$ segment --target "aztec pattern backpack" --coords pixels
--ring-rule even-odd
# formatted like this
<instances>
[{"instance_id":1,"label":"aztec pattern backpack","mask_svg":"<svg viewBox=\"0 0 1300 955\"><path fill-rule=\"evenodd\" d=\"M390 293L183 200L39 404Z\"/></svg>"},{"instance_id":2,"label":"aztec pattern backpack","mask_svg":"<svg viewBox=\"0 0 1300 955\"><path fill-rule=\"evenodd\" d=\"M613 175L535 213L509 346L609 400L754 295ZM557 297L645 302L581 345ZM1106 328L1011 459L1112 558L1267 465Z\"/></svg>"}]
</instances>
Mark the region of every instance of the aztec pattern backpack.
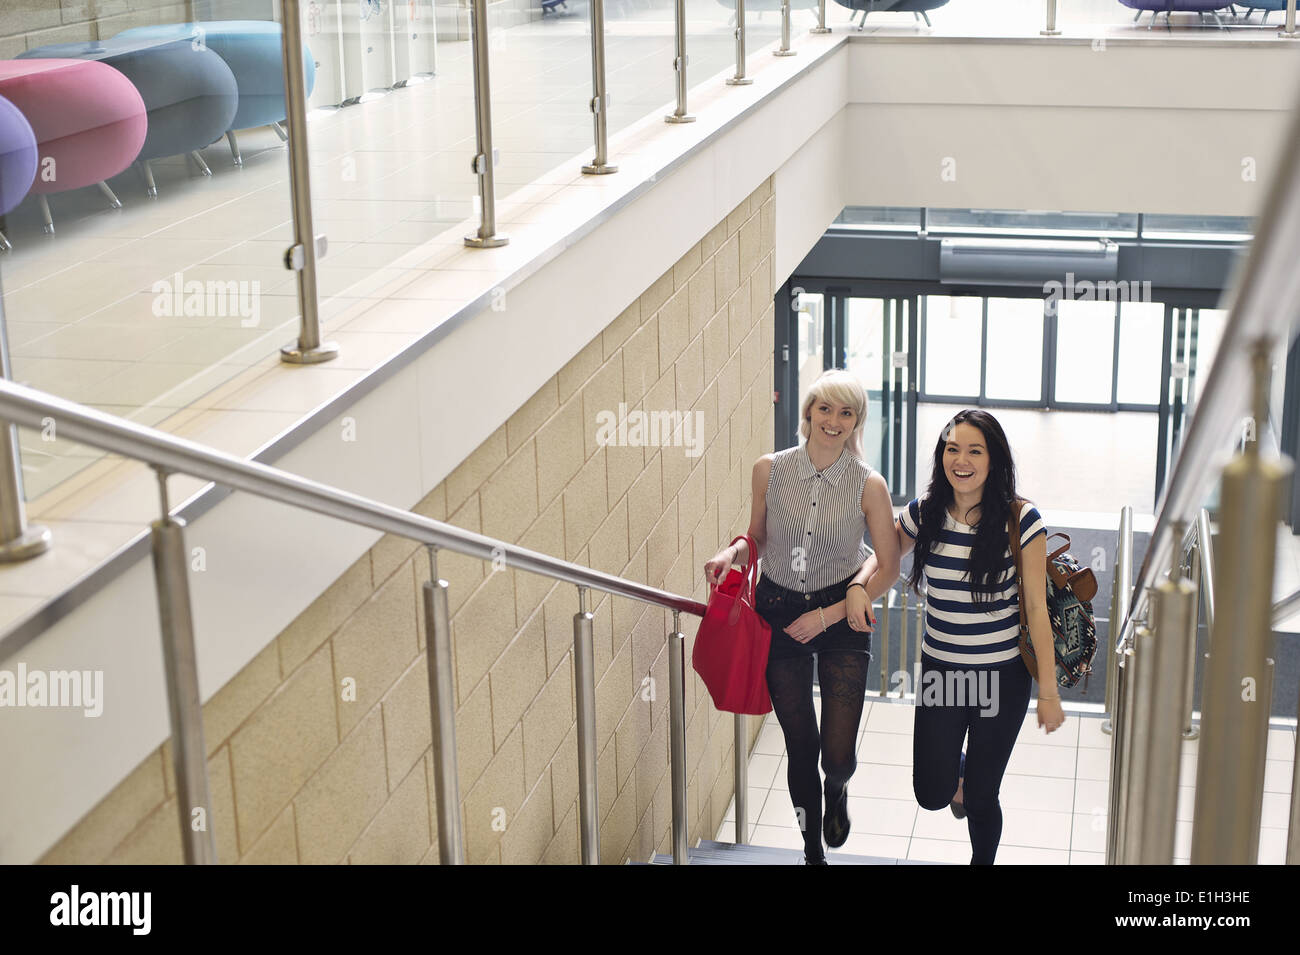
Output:
<instances>
[{"instance_id":1,"label":"aztec pattern backpack","mask_svg":"<svg viewBox=\"0 0 1300 955\"><path fill-rule=\"evenodd\" d=\"M1048 537L1063 537L1066 543L1048 554L1046 559L1047 607L1054 643L1057 683L1061 688L1074 688L1083 678L1085 693L1097 646L1094 611L1091 603L1098 589L1093 570L1082 566L1069 552L1070 536L1056 532ZM1008 521L1010 548L1014 557L1018 589L1023 593L1019 514L1025 502L1016 500ZM1020 650L1022 658L1034 679L1038 679L1037 663L1030 638L1026 608L1023 600L1020 604Z\"/></svg>"}]
</instances>

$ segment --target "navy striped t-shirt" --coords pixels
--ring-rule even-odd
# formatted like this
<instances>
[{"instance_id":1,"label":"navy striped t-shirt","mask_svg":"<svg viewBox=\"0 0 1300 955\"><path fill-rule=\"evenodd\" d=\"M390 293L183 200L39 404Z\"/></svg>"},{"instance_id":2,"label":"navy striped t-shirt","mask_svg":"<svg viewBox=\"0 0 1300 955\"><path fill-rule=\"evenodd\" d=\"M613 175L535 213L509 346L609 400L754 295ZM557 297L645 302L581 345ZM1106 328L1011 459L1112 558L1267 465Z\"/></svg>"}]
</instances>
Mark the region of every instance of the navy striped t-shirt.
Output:
<instances>
[{"instance_id":1,"label":"navy striped t-shirt","mask_svg":"<svg viewBox=\"0 0 1300 955\"><path fill-rule=\"evenodd\" d=\"M991 592L987 611L976 610L972 601L972 581L964 578L968 570L970 549L975 540L975 528L956 521L945 511L945 523L935 541L924 570L927 589L925 633L922 652L939 661L974 668L995 666L1019 658L1019 613L1018 590L1009 542L1004 554L1003 573ZM1020 515L1020 539L1022 549L1038 535L1047 533L1040 514L1032 504L1024 502ZM914 540L917 536L920 518L919 500L913 499L899 515L900 526Z\"/></svg>"}]
</instances>

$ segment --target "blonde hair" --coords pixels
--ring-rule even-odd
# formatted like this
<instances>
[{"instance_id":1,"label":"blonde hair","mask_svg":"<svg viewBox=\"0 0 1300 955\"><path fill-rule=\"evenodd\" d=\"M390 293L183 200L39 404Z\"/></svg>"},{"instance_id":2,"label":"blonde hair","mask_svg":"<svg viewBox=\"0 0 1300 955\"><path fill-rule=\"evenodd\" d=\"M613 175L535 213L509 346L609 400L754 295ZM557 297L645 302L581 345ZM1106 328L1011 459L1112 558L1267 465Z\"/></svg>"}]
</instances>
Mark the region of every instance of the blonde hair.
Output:
<instances>
[{"instance_id":1,"label":"blonde hair","mask_svg":"<svg viewBox=\"0 0 1300 955\"><path fill-rule=\"evenodd\" d=\"M812 406L819 400L842 406L848 406L854 411L856 419L853 431L848 438L846 444L849 450L859 459L863 459L861 435L868 407L867 393L858 377L843 369L827 369L811 385L801 407L801 418L799 432L806 443L810 435L810 417Z\"/></svg>"}]
</instances>

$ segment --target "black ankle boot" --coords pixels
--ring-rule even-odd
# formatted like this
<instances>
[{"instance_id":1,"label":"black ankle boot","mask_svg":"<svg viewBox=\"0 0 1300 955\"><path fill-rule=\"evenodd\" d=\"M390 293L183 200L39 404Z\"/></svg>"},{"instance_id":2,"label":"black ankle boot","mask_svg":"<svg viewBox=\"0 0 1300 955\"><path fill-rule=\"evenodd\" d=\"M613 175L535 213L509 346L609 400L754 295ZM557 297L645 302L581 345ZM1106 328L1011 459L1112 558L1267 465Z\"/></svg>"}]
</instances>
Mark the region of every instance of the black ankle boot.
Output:
<instances>
[{"instance_id":1,"label":"black ankle boot","mask_svg":"<svg viewBox=\"0 0 1300 955\"><path fill-rule=\"evenodd\" d=\"M851 822L848 812L848 794L846 785L841 791L838 799L833 801L828 796L823 822L823 833L827 846L831 848L838 848L844 844L850 832Z\"/></svg>"}]
</instances>

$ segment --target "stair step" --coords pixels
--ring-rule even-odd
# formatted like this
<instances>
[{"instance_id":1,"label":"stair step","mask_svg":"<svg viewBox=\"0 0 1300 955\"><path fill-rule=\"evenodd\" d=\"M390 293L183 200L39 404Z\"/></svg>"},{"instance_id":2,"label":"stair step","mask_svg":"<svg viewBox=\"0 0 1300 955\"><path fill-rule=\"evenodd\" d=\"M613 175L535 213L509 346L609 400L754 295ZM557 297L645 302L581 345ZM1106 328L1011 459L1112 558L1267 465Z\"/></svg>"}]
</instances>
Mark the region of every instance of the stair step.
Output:
<instances>
[{"instance_id":1,"label":"stair step","mask_svg":"<svg viewBox=\"0 0 1300 955\"><path fill-rule=\"evenodd\" d=\"M738 845L702 839L698 847L688 850L688 863L694 865L795 865L803 855L801 850L749 845ZM865 865L893 865L905 861L890 858L863 856L832 852L829 857L832 864ZM671 854L656 854L652 864L671 865L673 861Z\"/></svg>"}]
</instances>

